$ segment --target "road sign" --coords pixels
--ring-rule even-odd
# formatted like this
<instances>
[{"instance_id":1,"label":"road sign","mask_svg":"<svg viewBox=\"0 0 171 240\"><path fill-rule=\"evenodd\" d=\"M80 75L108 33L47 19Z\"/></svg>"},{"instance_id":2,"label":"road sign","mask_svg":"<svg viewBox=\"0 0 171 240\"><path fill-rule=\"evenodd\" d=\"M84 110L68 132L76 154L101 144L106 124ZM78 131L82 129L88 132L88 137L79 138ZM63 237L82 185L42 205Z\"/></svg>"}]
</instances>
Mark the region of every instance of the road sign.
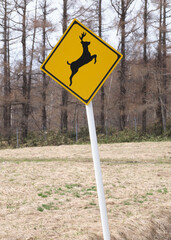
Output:
<instances>
[{"instance_id":1,"label":"road sign","mask_svg":"<svg viewBox=\"0 0 171 240\"><path fill-rule=\"evenodd\" d=\"M59 41L48 56L42 65L40 69L47 74L67 90L75 96L85 104L87 105L93 98L117 64L121 60L122 56L119 52L109 45L94 33L77 20L75 18L68 28Z\"/></svg>"}]
</instances>

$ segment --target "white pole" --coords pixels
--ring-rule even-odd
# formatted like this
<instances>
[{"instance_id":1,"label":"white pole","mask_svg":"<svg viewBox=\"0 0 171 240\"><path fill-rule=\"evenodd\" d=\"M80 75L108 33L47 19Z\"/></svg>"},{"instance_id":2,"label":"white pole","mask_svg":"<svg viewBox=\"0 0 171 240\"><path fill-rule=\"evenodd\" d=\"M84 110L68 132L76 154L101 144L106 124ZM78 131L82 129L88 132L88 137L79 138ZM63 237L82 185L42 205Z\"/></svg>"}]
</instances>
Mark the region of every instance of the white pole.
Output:
<instances>
[{"instance_id":1,"label":"white pole","mask_svg":"<svg viewBox=\"0 0 171 240\"><path fill-rule=\"evenodd\" d=\"M94 165L96 181L98 197L100 210L101 219L103 231L104 240L110 240L110 234L108 222L107 211L106 207L104 191L103 187L103 183L101 170L99 154L98 149L97 141L96 130L95 126L93 110L92 101L88 104L90 105L86 105L86 109L88 122L89 130L91 145L92 152Z\"/></svg>"}]
</instances>

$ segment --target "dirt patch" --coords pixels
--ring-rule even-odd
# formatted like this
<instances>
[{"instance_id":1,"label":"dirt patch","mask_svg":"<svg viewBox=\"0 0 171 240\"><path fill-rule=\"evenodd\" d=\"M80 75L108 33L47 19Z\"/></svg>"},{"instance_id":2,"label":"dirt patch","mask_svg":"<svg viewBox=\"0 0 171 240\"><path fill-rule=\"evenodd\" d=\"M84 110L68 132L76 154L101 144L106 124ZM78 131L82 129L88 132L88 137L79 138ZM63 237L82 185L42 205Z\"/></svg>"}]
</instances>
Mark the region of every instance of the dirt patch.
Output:
<instances>
[{"instance_id":1,"label":"dirt patch","mask_svg":"<svg viewBox=\"0 0 171 240\"><path fill-rule=\"evenodd\" d=\"M55 147L10 150L0 150L0 156L4 158L0 163L0 177L1 181L0 188L0 240L98 240L102 239L102 233L95 181L93 163L91 160L84 162L85 158L89 158L90 150L90 145L85 146L66 146L61 146L56 148L64 151L63 155L58 155L61 159L49 161L49 152L59 153L61 151L55 151ZM101 162L110 229L113 240L139 240L170 239L171 205L171 170L169 150L170 142L165 142L157 146L153 143L124 144L100 145L101 158L107 159ZM33 161L23 161L23 159L31 158L29 151L33 153ZM85 150L83 156L80 157L80 149ZM110 158L105 155L108 151L112 152ZM144 154L150 154L145 158L143 155L142 149L144 149ZM42 159L44 157L45 161L37 161L34 159ZM20 150L21 150L23 155L18 156ZM112 156L117 153L118 159ZM138 157L141 161L135 161ZM5 158L11 160L6 162ZM133 153L137 154L136 158ZM159 152L157 148L161 148ZM12 159L20 159L15 161ZM153 160L148 162L148 159Z\"/></svg>"}]
</instances>

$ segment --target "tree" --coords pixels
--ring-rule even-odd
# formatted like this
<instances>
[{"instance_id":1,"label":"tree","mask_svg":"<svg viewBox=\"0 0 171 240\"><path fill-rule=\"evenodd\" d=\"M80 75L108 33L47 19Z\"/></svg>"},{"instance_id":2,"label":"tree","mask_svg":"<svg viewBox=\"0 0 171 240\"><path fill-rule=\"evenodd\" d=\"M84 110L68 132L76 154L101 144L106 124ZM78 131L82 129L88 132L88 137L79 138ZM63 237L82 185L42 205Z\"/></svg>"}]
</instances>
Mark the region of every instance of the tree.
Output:
<instances>
[{"instance_id":1,"label":"tree","mask_svg":"<svg viewBox=\"0 0 171 240\"><path fill-rule=\"evenodd\" d=\"M2 22L3 30L3 77L4 95L3 114L3 118L5 134L7 134L9 141L10 136L11 120L11 107L10 96L11 92L10 75L10 46L9 42L10 36L9 38L10 32L10 25L9 27L11 9L9 7L10 5L8 1L7 0L3 0L1 4L2 6L2 11L1 9L3 16Z\"/></svg>"},{"instance_id":2,"label":"tree","mask_svg":"<svg viewBox=\"0 0 171 240\"><path fill-rule=\"evenodd\" d=\"M68 114L67 110L68 100L68 93L63 87L62 90L62 98L61 115L61 130L67 131L68 129ZM67 16L68 18L67 12L67 8L68 0L63 0L63 18L62 20L63 34L67 28Z\"/></svg>"},{"instance_id":3,"label":"tree","mask_svg":"<svg viewBox=\"0 0 171 240\"><path fill-rule=\"evenodd\" d=\"M23 95L22 104L22 116L21 123L22 133L22 137L23 141L27 136L28 132L28 121L29 111L28 94L28 88L27 69L27 57L26 52L27 48L26 43L26 39L27 35L26 32L27 22L26 24L27 18L26 19L27 10L28 0L23 0L23 2L15 1L16 6L16 10L17 12L20 16L22 20L22 22L18 25L21 25L21 28L17 29L22 33L21 37L22 37L21 41L22 47L22 97Z\"/></svg>"},{"instance_id":4,"label":"tree","mask_svg":"<svg viewBox=\"0 0 171 240\"><path fill-rule=\"evenodd\" d=\"M20 76L22 79L22 104L21 102L22 108L22 116L21 120L22 136L23 142L26 137L27 137L28 133L28 121L30 113L30 97L32 81L32 71L34 52L35 43L36 31L36 25L34 24L30 24L32 25L31 30L33 29L33 33L29 32L28 33L29 23L27 13L27 7L30 2L29 0L19 1L15 0L16 10L18 14L21 18L21 22L18 23L18 28L16 28L16 31L19 31L21 34L22 55L22 62L21 64L22 68L22 72ZM32 35L31 43L31 48L30 61L28 61L28 57L27 40L29 35ZM35 14L33 23L37 22L36 21L37 15L37 1L35 1Z\"/></svg>"},{"instance_id":5,"label":"tree","mask_svg":"<svg viewBox=\"0 0 171 240\"><path fill-rule=\"evenodd\" d=\"M157 56L156 67L158 75L156 79L157 79L158 102L156 113L158 121L158 122L162 127L163 132L167 131L166 130L166 104L167 100L166 96L167 80L167 73L166 75L167 67L167 41L166 43L167 37L167 26L166 22L167 16L167 12L166 10L168 5L167 0L160 0L159 5L159 28L158 26L159 31L158 44L157 52Z\"/></svg>"},{"instance_id":6,"label":"tree","mask_svg":"<svg viewBox=\"0 0 171 240\"><path fill-rule=\"evenodd\" d=\"M46 92L48 84L47 78L45 73L43 71L42 73L43 83L42 100L42 128L45 132L47 128L47 121L46 104ZM42 7L43 16L42 25L42 43L43 41L42 48L42 62L44 62L46 57L46 33L47 17L47 1L45 0L44 1L41 7Z\"/></svg>"},{"instance_id":7,"label":"tree","mask_svg":"<svg viewBox=\"0 0 171 240\"><path fill-rule=\"evenodd\" d=\"M105 102L104 103L105 99L105 95L104 84L101 88L101 125L103 133L105 130L105 116L104 112ZM102 0L99 0L98 11L98 21L99 25L98 23L99 27L98 25L99 35L100 39L102 36Z\"/></svg>"},{"instance_id":8,"label":"tree","mask_svg":"<svg viewBox=\"0 0 171 240\"><path fill-rule=\"evenodd\" d=\"M148 15L147 8L148 0L144 0L144 2L143 25L144 30L143 33L143 58L144 68L147 69L147 65L148 61L147 56L147 25ZM145 133L146 133L147 117L146 103L147 91L147 81L148 75L146 72L145 75L143 79L142 94L143 95L142 98L143 109L142 116L142 132Z\"/></svg>"},{"instance_id":9,"label":"tree","mask_svg":"<svg viewBox=\"0 0 171 240\"><path fill-rule=\"evenodd\" d=\"M23 67L22 71L23 77L22 91L23 95L22 112L22 135L23 139L27 137L28 131L28 121L29 109L29 105L27 99L27 89L28 91L27 82L27 65L26 48L26 18L27 4L27 0L24 0L23 3L23 5L18 5L18 6L22 11L22 41L21 39L22 47L22 51L23 63L22 61Z\"/></svg>"},{"instance_id":10,"label":"tree","mask_svg":"<svg viewBox=\"0 0 171 240\"><path fill-rule=\"evenodd\" d=\"M115 1L111 0L111 3L114 9L118 15L119 19L119 26L121 34L121 52L123 55L123 57L121 63L120 74L119 78L120 84L120 97L119 104L120 116L119 118L120 130L124 130L124 129L126 125L126 88L125 84L127 79L126 70L126 37L133 31L133 27L131 31L127 32L126 31L126 24L128 23L126 20L128 15L128 11L131 5L134 1L135 0L119 0Z\"/></svg>"},{"instance_id":11,"label":"tree","mask_svg":"<svg viewBox=\"0 0 171 240\"><path fill-rule=\"evenodd\" d=\"M39 7L41 10L39 18L36 22L37 27L39 27L41 32L41 50L39 50L41 53L41 57L39 57L39 62L42 63L44 62L47 56L47 51L50 45L50 50L52 47L49 41L48 36L54 29L52 22L49 19L48 21L48 17L55 9L50 7L52 6L48 0L44 0L40 3ZM43 131L46 131L47 129L47 92L48 88L49 80L48 76L43 72L42 73L42 83L41 102L42 106L41 107L41 127Z\"/></svg>"}]
</instances>

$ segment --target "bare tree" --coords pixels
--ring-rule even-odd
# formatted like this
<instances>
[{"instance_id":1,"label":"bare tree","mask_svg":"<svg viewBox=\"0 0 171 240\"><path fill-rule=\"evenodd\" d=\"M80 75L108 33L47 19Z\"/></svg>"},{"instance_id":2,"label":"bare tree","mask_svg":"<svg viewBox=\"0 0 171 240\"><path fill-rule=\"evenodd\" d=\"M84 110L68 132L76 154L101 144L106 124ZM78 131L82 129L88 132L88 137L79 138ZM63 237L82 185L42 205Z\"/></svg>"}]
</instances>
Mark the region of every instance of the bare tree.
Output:
<instances>
[{"instance_id":1,"label":"bare tree","mask_svg":"<svg viewBox=\"0 0 171 240\"><path fill-rule=\"evenodd\" d=\"M106 37L111 26L107 25L105 21L105 8L102 0L88 1L83 6L81 1L75 0L71 1L67 0L62 0L62 18L57 9L53 9L50 0L16 0L12 1L6 0L1 0L0 5L0 111L0 133L9 139L10 133L16 134L16 128L19 136L22 129L22 139L26 138L30 130L36 130L40 131L48 129L53 130L57 128L64 131L73 129L73 125L79 132L79 129L86 126L85 110L83 106L66 91L60 87L55 87L55 82L49 81L49 77L40 71L39 67L40 63L37 63L36 50L39 56L39 62L43 62L52 48L50 41L54 37L53 33L59 35L66 30L68 21L69 22L73 19L73 15L95 32L101 37ZM105 90L103 86L96 97L95 112L98 124L104 129L105 124L108 128L118 126L122 131L127 126L132 128L135 120L135 128L138 132L138 127L142 125L142 130L145 134L148 126L157 121L160 125L162 130L166 131L166 123L169 119L170 103L170 70L169 68L171 60L170 55L170 23L171 5L168 0L153 0L153 4L147 0L142 0L141 10L133 8L133 0L111 0L115 15L118 19L118 25L112 26L116 30L120 40L119 49L124 56L121 62L118 71L111 75L109 80L105 84ZM52 11L59 15L58 21L62 20L62 24L55 27ZM155 34L151 36L149 33L154 30ZM138 13L141 18L137 18ZM151 71L147 71L150 67Z\"/></svg>"},{"instance_id":2,"label":"bare tree","mask_svg":"<svg viewBox=\"0 0 171 240\"><path fill-rule=\"evenodd\" d=\"M105 93L104 84L101 88L101 125L103 133L105 130L105 113L104 115L105 109L104 111L105 105ZM98 8L98 12L99 32L98 30L99 34L99 37L102 37L102 0L99 0Z\"/></svg>"},{"instance_id":3,"label":"bare tree","mask_svg":"<svg viewBox=\"0 0 171 240\"><path fill-rule=\"evenodd\" d=\"M9 27L11 9L9 8L10 6L9 2L7 0L3 0L1 3L1 10L3 18L2 17L3 35L3 81L4 93L3 114L3 122L5 133L9 141L10 136L11 120L11 107L10 96L11 92L10 73L10 43L9 45L10 25Z\"/></svg>"},{"instance_id":4,"label":"bare tree","mask_svg":"<svg viewBox=\"0 0 171 240\"><path fill-rule=\"evenodd\" d=\"M111 0L111 3L114 9L118 15L119 19L119 26L121 34L121 52L123 55L122 61L121 62L121 66L119 79L120 83L120 98L119 105L120 115L119 120L120 126L120 130L122 130L125 128L126 124L126 103L125 99L126 95L126 89L125 85L127 77L126 72L126 37L129 35L127 31L126 33L126 26L127 22L126 19L128 15L128 11L131 5L134 1L135 0L119 0L115 1Z\"/></svg>"},{"instance_id":5,"label":"bare tree","mask_svg":"<svg viewBox=\"0 0 171 240\"><path fill-rule=\"evenodd\" d=\"M67 110L68 100L68 93L63 87L62 90L62 98L61 115L61 130L67 131L68 127L68 114ZM68 0L63 0L63 17L62 21L63 29L63 34L67 28L67 8Z\"/></svg>"},{"instance_id":6,"label":"bare tree","mask_svg":"<svg viewBox=\"0 0 171 240\"><path fill-rule=\"evenodd\" d=\"M167 10L168 4L167 0L160 0L159 5L159 28L158 26L159 32L158 44L157 55L157 66L156 64L158 75L157 80L158 100L158 104L156 112L158 120L158 121L162 127L163 132L167 131L166 130L166 106L167 98L166 94L167 82L167 26L166 22L167 16Z\"/></svg>"},{"instance_id":7,"label":"bare tree","mask_svg":"<svg viewBox=\"0 0 171 240\"><path fill-rule=\"evenodd\" d=\"M144 0L143 20L143 25L144 29L143 34L143 56L144 68L147 69L147 65L148 61L147 56L147 28L148 12L147 8L148 2L148 0ZM145 71L145 75L143 79L142 94L143 95L142 98L143 109L142 116L142 132L145 133L146 133L147 117L146 103L147 91L147 81L148 75Z\"/></svg>"},{"instance_id":8,"label":"bare tree","mask_svg":"<svg viewBox=\"0 0 171 240\"><path fill-rule=\"evenodd\" d=\"M22 64L21 62L22 69L20 77L22 78L22 104L21 102L22 108L22 115L21 124L22 132L22 136L23 142L26 137L27 137L28 133L28 123L30 111L30 96L32 80L32 69L34 53L35 43L36 29L36 25L32 24L33 29L33 33L29 32L29 21L27 15L27 7L30 2L29 0L19 1L20 0L16 1L15 0L16 10L22 21L18 23L18 28L16 28L16 31L19 31L21 34L22 55ZM30 61L28 61L28 54L27 56L28 51L27 44L27 40L29 35L32 35L31 43L31 48ZM34 23L36 22L37 12L37 1L35 1L35 16L33 21Z\"/></svg>"},{"instance_id":9,"label":"bare tree","mask_svg":"<svg viewBox=\"0 0 171 240\"><path fill-rule=\"evenodd\" d=\"M23 0L23 2L15 1L16 5L16 10L17 12L20 16L22 20L21 25L21 29L17 29L22 33L21 45L22 43L22 93L23 97L22 104L22 117L21 122L22 134L23 142L26 137L27 137L28 131L28 123L29 109L29 105L27 97L28 97L27 92L28 92L28 88L27 69L27 57L26 50L27 52L26 39L27 35L26 31L27 25L27 17L26 19L27 11L28 0Z\"/></svg>"},{"instance_id":10,"label":"bare tree","mask_svg":"<svg viewBox=\"0 0 171 240\"><path fill-rule=\"evenodd\" d=\"M43 79L43 83L42 100L42 127L46 132L47 126L47 122L46 105L46 94L48 83L47 78L45 73L43 71L42 75ZM42 48L42 62L44 62L46 57L46 30L47 14L47 2L48 1L44 0L42 7L43 16L42 33L42 43L43 41Z\"/></svg>"},{"instance_id":11,"label":"bare tree","mask_svg":"<svg viewBox=\"0 0 171 240\"><path fill-rule=\"evenodd\" d=\"M51 3L47 0L42 0L39 6L39 7L41 10L39 20L36 21L37 27L39 27L41 32L41 41L42 39L41 47L41 51L40 49L41 55L41 59L39 59L39 62L42 63L44 62L47 56L47 51L49 47L52 48L48 37L50 34L50 33L54 31L54 28L52 23L48 18L48 17L55 9L51 7ZM47 95L49 80L48 76L43 72L42 73L42 80L41 105L42 103L41 110L42 114L41 115L41 123L43 131L46 131L47 129Z\"/></svg>"}]
</instances>

